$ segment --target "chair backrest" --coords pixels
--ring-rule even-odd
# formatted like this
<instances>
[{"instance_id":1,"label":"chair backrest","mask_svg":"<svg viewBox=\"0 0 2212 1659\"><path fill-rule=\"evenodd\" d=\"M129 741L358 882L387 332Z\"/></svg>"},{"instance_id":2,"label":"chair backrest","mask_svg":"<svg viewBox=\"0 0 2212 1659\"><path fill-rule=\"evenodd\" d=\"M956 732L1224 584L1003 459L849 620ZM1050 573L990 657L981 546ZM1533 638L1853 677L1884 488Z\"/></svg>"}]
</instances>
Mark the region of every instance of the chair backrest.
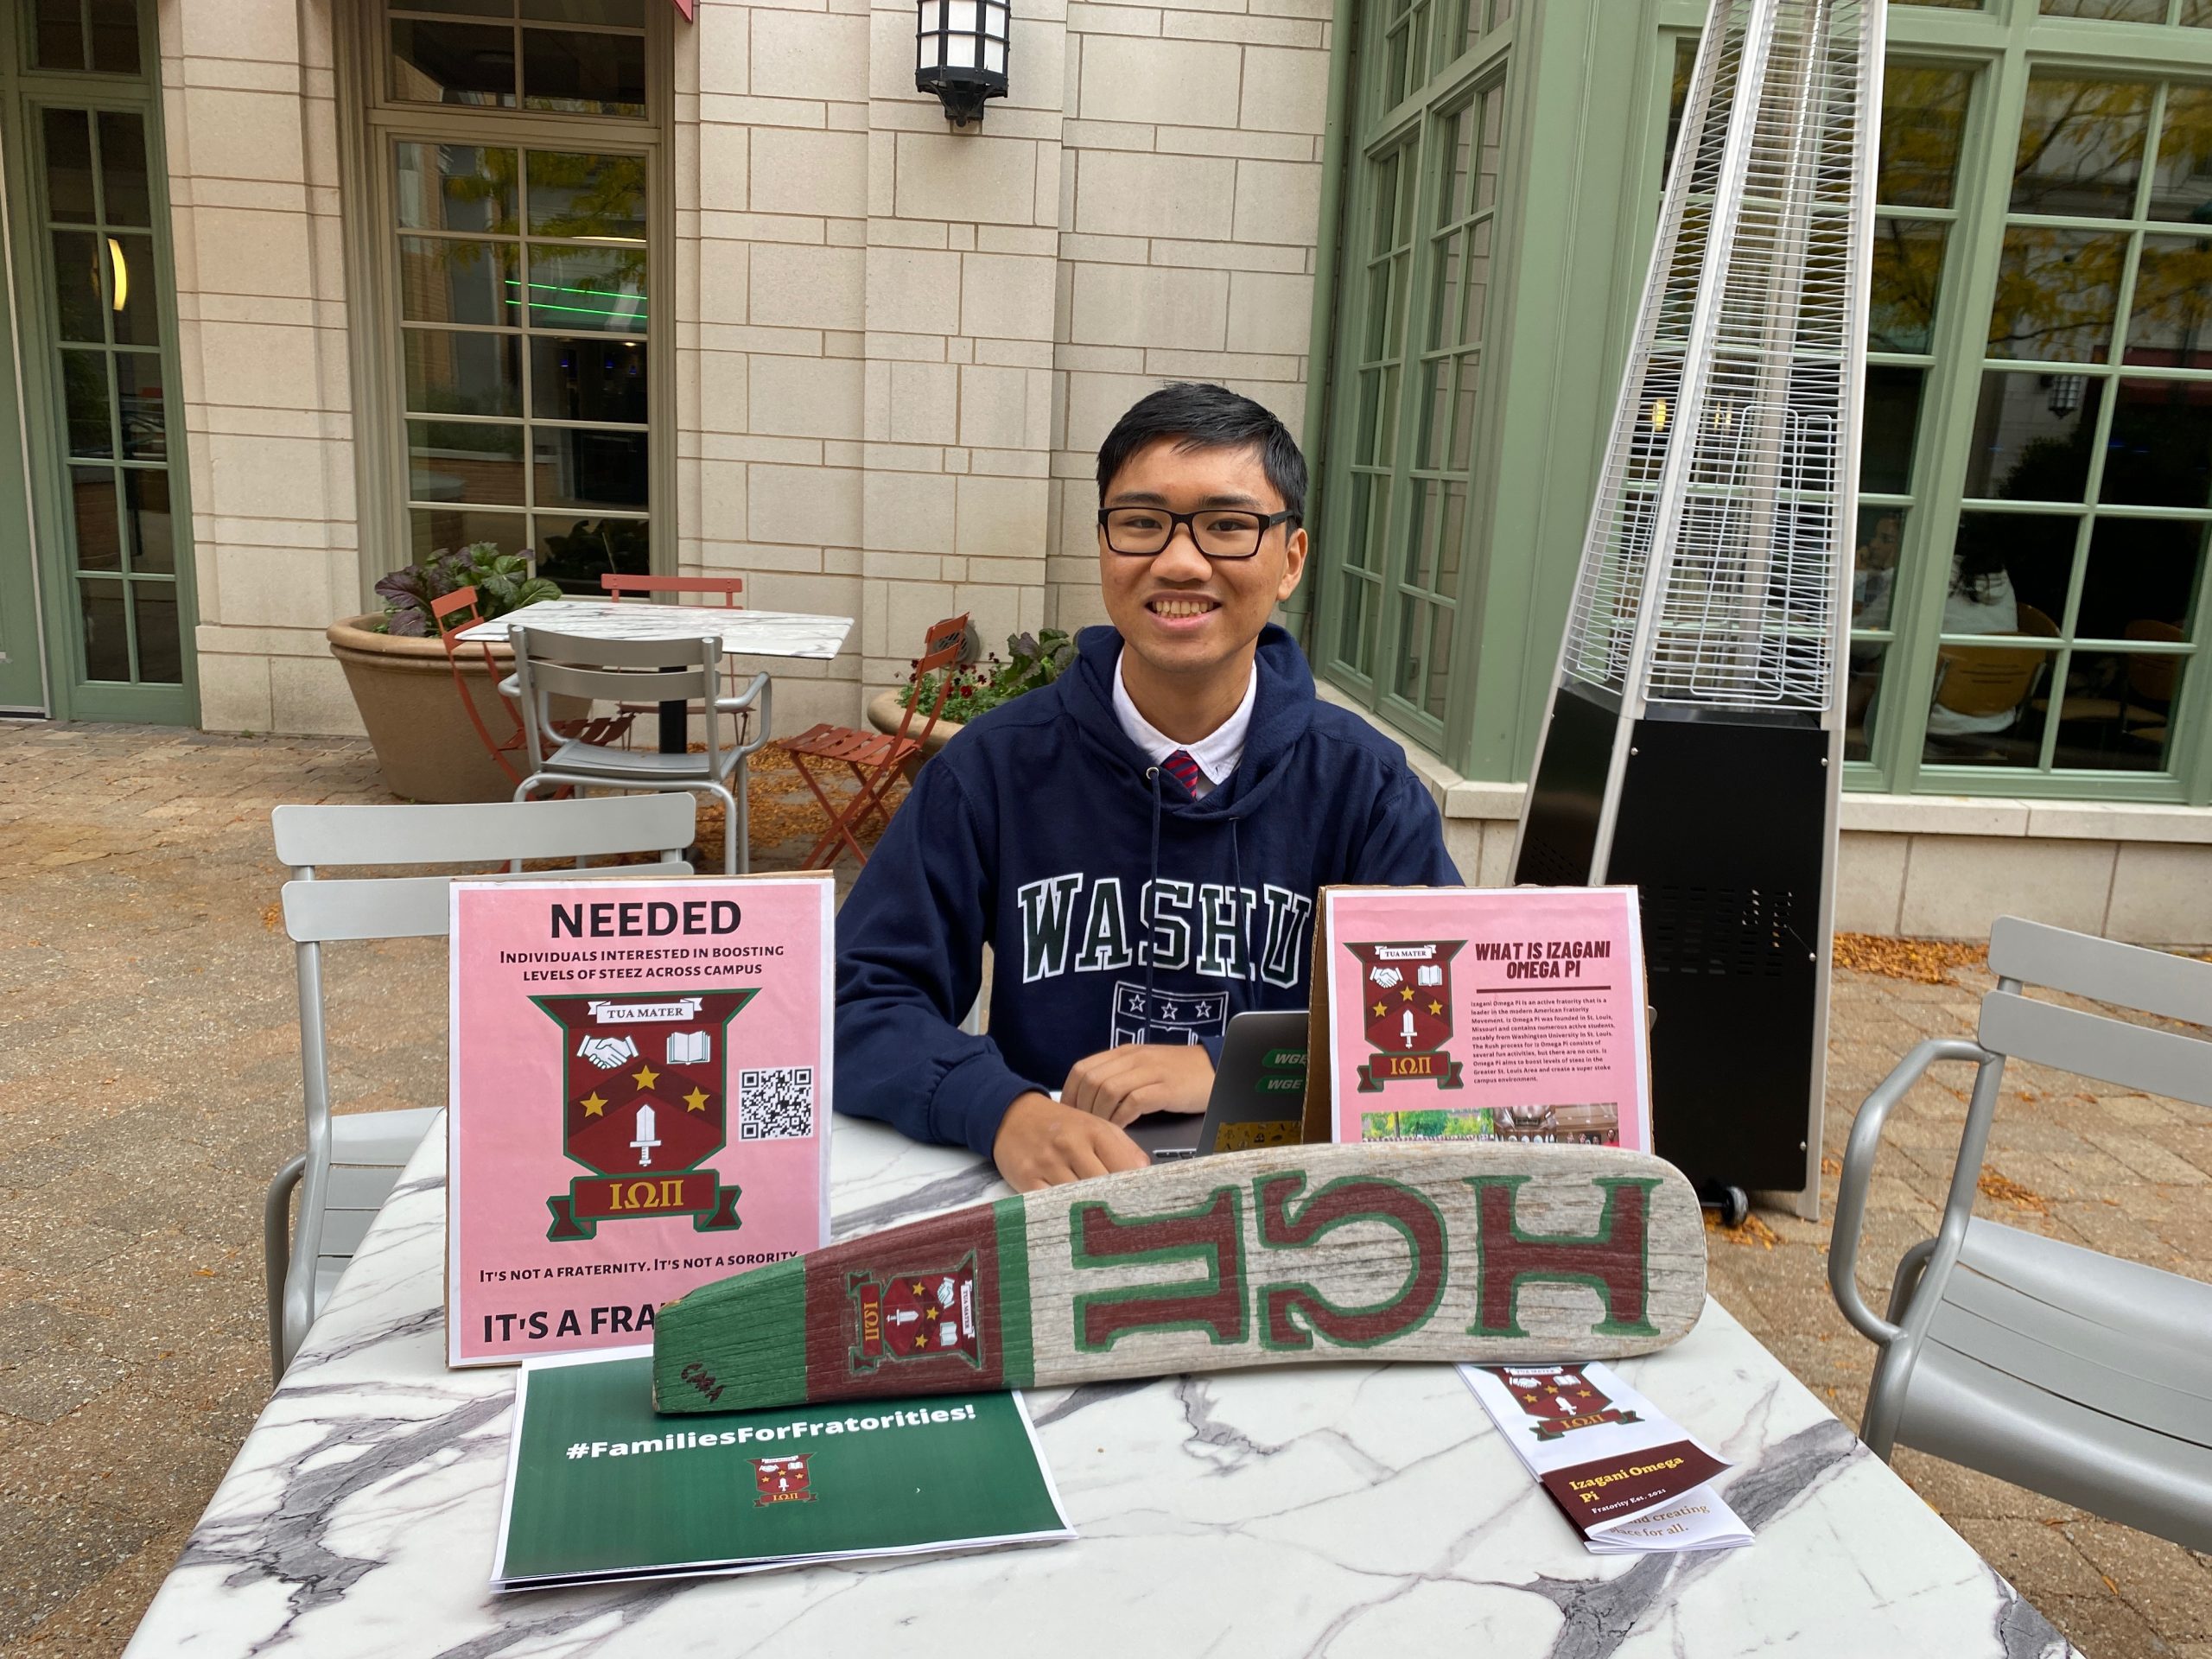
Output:
<instances>
[{"instance_id":1,"label":"chair backrest","mask_svg":"<svg viewBox=\"0 0 2212 1659\"><path fill-rule=\"evenodd\" d=\"M321 946L333 941L443 936L448 931L451 874L323 878L320 868L469 863L657 853L658 863L524 874L524 880L688 875L682 855L695 833L696 801L688 794L657 793L573 801L417 805L283 805L270 815L277 855L294 873L282 893L286 932L295 944L308 1154L283 1303L287 1352L312 1320L315 1268L321 1255L330 1147L329 1083ZM512 871L503 876L470 875L460 880L516 879Z\"/></svg>"},{"instance_id":2,"label":"chair backrest","mask_svg":"<svg viewBox=\"0 0 2212 1659\"><path fill-rule=\"evenodd\" d=\"M1989 963L2000 984L1982 1002L1979 1040L1989 1052L2155 1095L2212 1106L2212 1041L2026 997L2023 988L2031 984L2130 1010L2212 1028L2212 964L2006 916L1993 926Z\"/></svg>"},{"instance_id":3,"label":"chair backrest","mask_svg":"<svg viewBox=\"0 0 2212 1659\"><path fill-rule=\"evenodd\" d=\"M601 590L617 598L664 594L690 595L709 598L719 597L726 608L743 610L744 578L741 575L705 576L695 577L646 575L609 572L600 577Z\"/></svg>"},{"instance_id":4,"label":"chair backrest","mask_svg":"<svg viewBox=\"0 0 2212 1659\"><path fill-rule=\"evenodd\" d=\"M466 586L431 601L431 613L438 638L446 647L448 658L453 655L454 637L461 631L481 620L478 592L473 586Z\"/></svg>"},{"instance_id":5,"label":"chair backrest","mask_svg":"<svg viewBox=\"0 0 2212 1659\"><path fill-rule=\"evenodd\" d=\"M926 676L943 670L918 741L925 745L949 696L957 667L970 654L970 613L933 623L926 632L923 652L913 663L908 692L897 734L901 741L907 739L920 700L918 687Z\"/></svg>"},{"instance_id":6,"label":"chair backrest","mask_svg":"<svg viewBox=\"0 0 2212 1659\"><path fill-rule=\"evenodd\" d=\"M524 742L524 727L518 709L495 692L503 674L488 642L480 642L480 664L493 690L489 700L501 708L511 728L503 738L496 737L484 718L478 696L473 694L463 673L463 646L457 638L461 632L481 620L480 595L471 585L431 601L432 620L463 709L489 754L512 780L519 782L520 775L507 757Z\"/></svg>"},{"instance_id":7,"label":"chair backrest","mask_svg":"<svg viewBox=\"0 0 2212 1659\"><path fill-rule=\"evenodd\" d=\"M698 699L712 702L721 674L721 644L715 636L606 639L516 625L509 632L532 772L541 769L554 744L549 697L565 695L589 701L664 702ZM708 721L706 738L709 752L717 747L719 721Z\"/></svg>"},{"instance_id":8,"label":"chair backrest","mask_svg":"<svg viewBox=\"0 0 2212 1659\"><path fill-rule=\"evenodd\" d=\"M2175 695L2181 658L2175 654L2139 652L2129 654L2126 659L2126 677L2131 692L2148 702L2169 704ZM2184 639L2183 630L2171 623L2148 619L2129 621L2122 630L2122 638L2133 640L2178 644Z\"/></svg>"},{"instance_id":9,"label":"chair backrest","mask_svg":"<svg viewBox=\"0 0 2212 1659\"><path fill-rule=\"evenodd\" d=\"M1960 715L1980 715L2010 712L2024 702L2048 655L2044 652L1990 646L1944 645L1939 649L1940 673L1935 693L1942 706Z\"/></svg>"}]
</instances>

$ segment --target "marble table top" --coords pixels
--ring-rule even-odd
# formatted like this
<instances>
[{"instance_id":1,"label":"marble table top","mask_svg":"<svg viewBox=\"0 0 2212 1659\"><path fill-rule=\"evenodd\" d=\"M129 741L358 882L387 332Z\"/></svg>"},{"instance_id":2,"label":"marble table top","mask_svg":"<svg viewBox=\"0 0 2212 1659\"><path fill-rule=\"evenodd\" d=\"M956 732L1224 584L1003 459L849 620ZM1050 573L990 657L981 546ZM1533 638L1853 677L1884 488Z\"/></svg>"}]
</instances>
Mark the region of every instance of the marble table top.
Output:
<instances>
[{"instance_id":1,"label":"marble table top","mask_svg":"<svg viewBox=\"0 0 2212 1659\"><path fill-rule=\"evenodd\" d=\"M463 641L505 642L514 622L597 639L667 639L719 635L727 651L741 655L829 659L839 653L854 619L836 616L584 599L546 600L463 630L456 638Z\"/></svg>"},{"instance_id":2,"label":"marble table top","mask_svg":"<svg viewBox=\"0 0 2212 1659\"><path fill-rule=\"evenodd\" d=\"M1029 1403L1077 1541L941 1558L829 1564L745 1577L496 1594L488 1586L508 1446L512 1370L448 1371L442 1363L443 1120L420 1149L136 1632L128 1656L482 1656L986 1655L1024 1647L1057 1656L1483 1654L1489 1659L1901 1654L2062 1659L2075 1650L1717 1303L1676 1347L1619 1367L1631 1382L1738 1465L1718 1484L1758 1539L1751 1548L1689 1555L1596 1558L1586 1553L1449 1366L1344 1364L1031 1391ZM838 1236L1003 1192L994 1172L964 1153L914 1146L879 1126L839 1118L832 1145Z\"/></svg>"}]
</instances>

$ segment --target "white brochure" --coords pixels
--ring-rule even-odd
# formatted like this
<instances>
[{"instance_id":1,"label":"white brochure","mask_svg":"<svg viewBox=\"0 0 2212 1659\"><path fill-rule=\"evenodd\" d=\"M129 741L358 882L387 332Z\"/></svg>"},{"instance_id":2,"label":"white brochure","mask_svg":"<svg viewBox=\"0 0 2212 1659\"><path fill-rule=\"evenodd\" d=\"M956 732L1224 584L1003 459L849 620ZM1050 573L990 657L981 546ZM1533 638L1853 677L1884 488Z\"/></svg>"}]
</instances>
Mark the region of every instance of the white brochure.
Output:
<instances>
[{"instance_id":1,"label":"white brochure","mask_svg":"<svg viewBox=\"0 0 2212 1659\"><path fill-rule=\"evenodd\" d=\"M1460 1365L1459 1371L1517 1456L1554 1499L1593 1554L1734 1548L1752 1542L1752 1534L1711 1488L1710 1479L1731 1466L1688 1434L1607 1366L1595 1362L1585 1364Z\"/></svg>"}]
</instances>

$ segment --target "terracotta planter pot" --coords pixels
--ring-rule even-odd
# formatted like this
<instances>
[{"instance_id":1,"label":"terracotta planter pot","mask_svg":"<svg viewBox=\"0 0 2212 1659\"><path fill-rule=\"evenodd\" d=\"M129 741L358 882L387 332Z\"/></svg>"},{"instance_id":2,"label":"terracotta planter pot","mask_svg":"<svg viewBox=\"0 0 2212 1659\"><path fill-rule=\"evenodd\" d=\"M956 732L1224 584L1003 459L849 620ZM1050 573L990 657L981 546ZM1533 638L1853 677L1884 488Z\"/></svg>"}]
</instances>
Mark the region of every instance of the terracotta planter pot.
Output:
<instances>
[{"instance_id":1,"label":"terracotta planter pot","mask_svg":"<svg viewBox=\"0 0 2212 1659\"><path fill-rule=\"evenodd\" d=\"M911 785L922 765L964 729L963 722L941 716L923 746L922 753L904 763L901 769ZM895 734L904 713L901 691L885 691L870 699L866 712L870 721L880 732ZM912 731L918 734L926 709L916 715Z\"/></svg>"},{"instance_id":2,"label":"terracotta planter pot","mask_svg":"<svg viewBox=\"0 0 2212 1659\"><path fill-rule=\"evenodd\" d=\"M398 637L369 630L373 613L334 622L326 632L331 652L344 671L388 787L396 794L415 801L442 803L503 801L511 798L516 784L488 753L457 693L443 648L436 639ZM513 728L505 702L481 665L480 647L467 646L461 675L487 730L501 741ZM512 662L512 652L496 645L491 653L503 677ZM512 757L521 772L527 764L519 753Z\"/></svg>"}]
</instances>

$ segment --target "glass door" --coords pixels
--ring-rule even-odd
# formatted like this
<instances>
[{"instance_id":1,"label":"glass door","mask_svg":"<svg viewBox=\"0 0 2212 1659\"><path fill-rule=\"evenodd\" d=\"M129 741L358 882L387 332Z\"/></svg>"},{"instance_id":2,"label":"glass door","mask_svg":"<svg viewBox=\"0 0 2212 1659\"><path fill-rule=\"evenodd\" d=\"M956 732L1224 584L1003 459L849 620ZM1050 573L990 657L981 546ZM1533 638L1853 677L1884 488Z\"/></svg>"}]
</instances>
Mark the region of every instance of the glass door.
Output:
<instances>
[{"instance_id":1,"label":"glass door","mask_svg":"<svg viewBox=\"0 0 2212 1659\"><path fill-rule=\"evenodd\" d=\"M150 8L138 0L58 0L16 10L0 36L0 133L4 133L15 349L10 364L21 380L23 430L0 451L18 475L0 482L0 542L20 551L0 555L0 622L10 661L0 664L0 706L22 706L18 641L35 591L43 628L44 708L59 717L189 723L195 719L188 516L182 505L182 415L176 382L175 325ZM10 490L27 492L29 532L9 534ZM18 406L12 394L4 397L3 440Z\"/></svg>"},{"instance_id":2,"label":"glass door","mask_svg":"<svg viewBox=\"0 0 2212 1659\"><path fill-rule=\"evenodd\" d=\"M50 347L58 381L65 461L64 509L51 540L66 552L69 592L79 613L74 668L86 684L182 688L183 672L169 466L173 391L165 369L145 122L137 112L50 105L37 108L43 179L41 234L35 246L54 325Z\"/></svg>"}]
</instances>

